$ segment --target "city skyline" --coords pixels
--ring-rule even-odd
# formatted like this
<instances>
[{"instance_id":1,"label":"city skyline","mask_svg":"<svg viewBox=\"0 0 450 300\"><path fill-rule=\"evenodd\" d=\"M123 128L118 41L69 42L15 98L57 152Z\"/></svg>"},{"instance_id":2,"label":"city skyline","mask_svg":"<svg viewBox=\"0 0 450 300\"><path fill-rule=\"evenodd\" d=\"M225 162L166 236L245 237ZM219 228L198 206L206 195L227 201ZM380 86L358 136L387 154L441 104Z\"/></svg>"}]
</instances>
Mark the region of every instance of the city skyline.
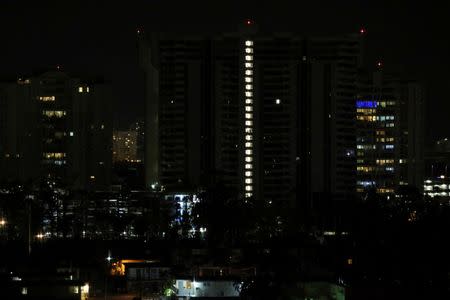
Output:
<instances>
[{"instance_id":1,"label":"city skyline","mask_svg":"<svg viewBox=\"0 0 450 300\"><path fill-rule=\"evenodd\" d=\"M426 108L429 127L426 137L430 139L444 138L450 134L446 128L440 125L439 119L445 118L445 111L450 108L443 99L447 96L443 87L448 84L445 68L450 63L446 53L450 45L447 41L442 39L445 34L445 27L438 24L438 17L433 17L432 7L424 4L404 7L400 4L386 4L382 2L360 1L350 1L341 5L329 3L317 4L305 4L305 12L297 15L289 9L292 2L277 6L265 1L254 10L254 1L244 1L241 5L237 3L196 4L177 3L179 10L171 10L169 2L156 2L152 5L133 1L120 8L114 5L108 6L101 0L86 6L82 1L67 5L69 12L63 6L44 1L38 5L31 3L35 10L21 10L16 3L6 1L1 4L2 21L15 26L1 26L7 46L1 50L3 57L11 56L13 51L19 54L20 60L11 59L4 62L0 76L12 78L30 74L37 70L50 69L58 66L76 76L93 75L105 75L112 81L117 98L113 110L122 112L115 116L116 128L123 129L136 119L143 119L142 108L143 91L140 87L138 72L138 59L136 51L137 30L148 32L157 31L188 31L196 33L207 32L234 31L240 21L250 18L264 31L298 32L304 36L358 32L362 27L367 31L365 64L374 68L381 59L386 70L403 72L425 83L429 102ZM17 41L16 36L24 38ZM73 56L66 53L78 53Z\"/></svg>"}]
</instances>

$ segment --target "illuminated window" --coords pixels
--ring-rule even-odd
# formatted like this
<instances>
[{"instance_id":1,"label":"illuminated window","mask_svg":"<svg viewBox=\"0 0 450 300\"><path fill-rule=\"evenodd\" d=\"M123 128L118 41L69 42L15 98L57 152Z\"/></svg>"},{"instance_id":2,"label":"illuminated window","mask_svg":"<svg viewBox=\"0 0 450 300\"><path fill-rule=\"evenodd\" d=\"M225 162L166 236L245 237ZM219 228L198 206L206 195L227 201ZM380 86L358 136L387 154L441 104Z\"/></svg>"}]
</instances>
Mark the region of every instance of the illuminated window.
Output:
<instances>
[{"instance_id":1,"label":"illuminated window","mask_svg":"<svg viewBox=\"0 0 450 300\"><path fill-rule=\"evenodd\" d=\"M280 99L276 99L275 102L277 105L281 103L281 100Z\"/></svg>"},{"instance_id":2,"label":"illuminated window","mask_svg":"<svg viewBox=\"0 0 450 300\"><path fill-rule=\"evenodd\" d=\"M245 157L245 162L252 162L253 161L252 157L248 156L249 157Z\"/></svg>"},{"instance_id":3,"label":"illuminated window","mask_svg":"<svg viewBox=\"0 0 450 300\"><path fill-rule=\"evenodd\" d=\"M251 113L246 113L245 116L246 119L252 119L253 118L253 114Z\"/></svg>"},{"instance_id":4,"label":"illuminated window","mask_svg":"<svg viewBox=\"0 0 450 300\"><path fill-rule=\"evenodd\" d=\"M252 142L246 142L245 145L246 148L252 148L253 146Z\"/></svg>"},{"instance_id":5,"label":"illuminated window","mask_svg":"<svg viewBox=\"0 0 450 300\"><path fill-rule=\"evenodd\" d=\"M249 40L245 41L245 46L253 46L253 41Z\"/></svg>"},{"instance_id":6,"label":"illuminated window","mask_svg":"<svg viewBox=\"0 0 450 300\"><path fill-rule=\"evenodd\" d=\"M249 75L247 76L252 75L253 75L253 71L251 70L246 70L245 73L245 75Z\"/></svg>"},{"instance_id":7,"label":"illuminated window","mask_svg":"<svg viewBox=\"0 0 450 300\"><path fill-rule=\"evenodd\" d=\"M245 169L252 169L252 164L245 164Z\"/></svg>"},{"instance_id":8,"label":"illuminated window","mask_svg":"<svg viewBox=\"0 0 450 300\"><path fill-rule=\"evenodd\" d=\"M55 99L55 96L40 96L37 98L41 101L46 102L55 101L56 97Z\"/></svg>"},{"instance_id":9,"label":"illuminated window","mask_svg":"<svg viewBox=\"0 0 450 300\"><path fill-rule=\"evenodd\" d=\"M253 81L251 77L245 77L245 82L250 83Z\"/></svg>"},{"instance_id":10,"label":"illuminated window","mask_svg":"<svg viewBox=\"0 0 450 300\"><path fill-rule=\"evenodd\" d=\"M66 153L53 152L49 152L47 153L43 153L44 158L49 159L60 159L66 157Z\"/></svg>"},{"instance_id":11,"label":"illuminated window","mask_svg":"<svg viewBox=\"0 0 450 300\"><path fill-rule=\"evenodd\" d=\"M247 191L252 191L252 186L248 185L245 187L246 192Z\"/></svg>"},{"instance_id":12,"label":"illuminated window","mask_svg":"<svg viewBox=\"0 0 450 300\"><path fill-rule=\"evenodd\" d=\"M69 134L69 136L73 137L74 136L74 132L71 131Z\"/></svg>"},{"instance_id":13,"label":"illuminated window","mask_svg":"<svg viewBox=\"0 0 450 300\"><path fill-rule=\"evenodd\" d=\"M245 128L245 133L250 133L248 134L252 133L253 133L253 132L252 128Z\"/></svg>"},{"instance_id":14,"label":"illuminated window","mask_svg":"<svg viewBox=\"0 0 450 300\"><path fill-rule=\"evenodd\" d=\"M246 126L252 126L253 125L253 121L246 120L245 123Z\"/></svg>"},{"instance_id":15,"label":"illuminated window","mask_svg":"<svg viewBox=\"0 0 450 300\"><path fill-rule=\"evenodd\" d=\"M253 107L251 106L246 106L245 109L247 112L252 112L253 111Z\"/></svg>"},{"instance_id":16,"label":"illuminated window","mask_svg":"<svg viewBox=\"0 0 450 300\"><path fill-rule=\"evenodd\" d=\"M253 56L251 55L246 55L245 58L246 61L252 61L253 60Z\"/></svg>"},{"instance_id":17,"label":"illuminated window","mask_svg":"<svg viewBox=\"0 0 450 300\"><path fill-rule=\"evenodd\" d=\"M254 152L250 149L246 149L248 150L245 150L245 154L248 155L252 155L253 153Z\"/></svg>"},{"instance_id":18,"label":"illuminated window","mask_svg":"<svg viewBox=\"0 0 450 300\"><path fill-rule=\"evenodd\" d=\"M252 171L245 171L245 176L247 177L251 177L253 175Z\"/></svg>"},{"instance_id":19,"label":"illuminated window","mask_svg":"<svg viewBox=\"0 0 450 300\"><path fill-rule=\"evenodd\" d=\"M66 115L66 112L64 111L45 110L41 112L43 113L42 114L47 117L52 117L61 118Z\"/></svg>"},{"instance_id":20,"label":"illuminated window","mask_svg":"<svg viewBox=\"0 0 450 300\"><path fill-rule=\"evenodd\" d=\"M252 97L253 95L254 94L250 91L246 91L245 94L246 97Z\"/></svg>"},{"instance_id":21,"label":"illuminated window","mask_svg":"<svg viewBox=\"0 0 450 300\"><path fill-rule=\"evenodd\" d=\"M247 141L251 141L252 139L252 135L248 134L245 136L245 138Z\"/></svg>"},{"instance_id":22,"label":"illuminated window","mask_svg":"<svg viewBox=\"0 0 450 300\"><path fill-rule=\"evenodd\" d=\"M81 87L78 87L78 92L81 93L83 92L83 87L79 86Z\"/></svg>"},{"instance_id":23,"label":"illuminated window","mask_svg":"<svg viewBox=\"0 0 450 300\"><path fill-rule=\"evenodd\" d=\"M250 54L253 53L253 49L251 48L247 48L246 47L245 52Z\"/></svg>"},{"instance_id":24,"label":"illuminated window","mask_svg":"<svg viewBox=\"0 0 450 300\"><path fill-rule=\"evenodd\" d=\"M86 87L86 92L89 93L90 92L90 88L88 87Z\"/></svg>"},{"instance_id":25,"label":"illuminated window","mask_svg":"<svg viewBox=\"0 0 450 300\"><path fill-rule=\"evenodd\" d=\"M253 100L249 98L247 98L245 102L247 104L253 104Z\"/></svg>"},{"instance_id":26,"label":"illuminated window","mask_svg":"<svg viewBox=\"0 0 450 300\"><path fill-rule=\"evenodd\" d=\"M246 184L251 184L252 183L252 179L250 178L246 178L245 181Z\"/></svg>"},{"instance_id":27,"label":"illuminated window","mask_svg":"<svg viewBox=\"0 0 450 300\"><path fill-rule=\"evenodd\" d=\"M245 68L253 68L253 63L247 62L245 64Z\"/></svg>"},{"instance_id":28,"label":"illuminated window","mask_svg":"<svg viewBox=\"0 0 450 300\"><path fill-rule=\"evenodd\" d=\"M252 90L253 89L253 85L251 84L246 84L245 86L246 90Z\"/></svg>"}]
</instances>

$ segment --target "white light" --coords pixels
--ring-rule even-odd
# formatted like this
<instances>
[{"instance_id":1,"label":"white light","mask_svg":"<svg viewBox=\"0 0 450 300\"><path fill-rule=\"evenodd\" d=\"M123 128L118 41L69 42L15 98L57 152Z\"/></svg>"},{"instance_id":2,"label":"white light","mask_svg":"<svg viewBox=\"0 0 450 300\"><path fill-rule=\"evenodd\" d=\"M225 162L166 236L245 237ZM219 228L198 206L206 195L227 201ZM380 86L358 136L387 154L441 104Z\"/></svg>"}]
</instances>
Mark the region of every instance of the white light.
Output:
<instances>
[{"instance_id":1,"label":"white light","mask_svg":"<svg viewBox=\"0 0 450 300\"><path fill-rule=\"evenodd\" d=\"M83 92L83 87L80 86L78 89L78 92L81 93Z\"/></svg>"},{"instance_id":2,"label":"white light","mask_svg":"<svg viewBox=\"0 0 450 300\"><path fill-rule=\"evenodd\" d=\"M252 82L252 78L250 77L246 77L245 80L245 82L251 83Z\"/></svg>"},{"instance_id":3,"label":"white light","mask_svg":"<svg viewBox=\"0 0 450 300\"><path fill-rule=\"evenodd\" d=\"M246 90L252 90L253 89L253 85L251 84L246 84L245 86Z\"/></svg>"},{"instance_id":4,"label":"white light","mask_svg":"<svg viewBox=\"0 0 450 300\"><path fill-rule=\"evenodd\" d=\"M246 156L248 157L245 157L245 161L248 162L252 162L253 160L254 159L250 156Z\"/></svg>"},{"instance_id":5,"label":"white light","mask_svg":"<svg viewBox=\"0 0 450 300\"><path fill-rule=\"evenodd\" d=\"M253 60L253 56L251 55L246 55L245 58L246 61L252 61Z\"/></svg>"},{"instance_id":6,"label":"white light","mask_svg":"<svg viewBox=\"0 0 450 300\"><path fill-rule=\"evenodd\" d=\"M247 198L252 196L252 193L245 193L245 197L247 197Z\"/></svg>"},{"instance_id":7,"label":"white light","mask_svg":"<svg viewBox=\"0 0 450 300\"><path fill-rule=\"evenodd\" d=\"M245 123L246 126L252 126L253 125L253 121L246 120Z\"/></svg>"},{"instance_id":8,"label":"white light","mask_svg":"<svg viewBox=\"0 0 450 300\"><path fill-rule=\"evenodd\" d=\"M251 106L246 106L245 109L247 112L252 112L253 111L253 107Z\"/></svg>"},{"instance_id":9,"label":"white light","mask_svg":"<svg viewBox=\"0 0 450 300\"><path fill-rule=\"evenodd\" d=\"M252 119L253 118L253 114L251 113L246 113L245 116L246 119Z\"/></svg>"},{"instance_id":10,"label":"white light","mask_svg":"<svg viewBox=\"0 0 450 300\"><path fill-rule=\"evenodd\" d=\"M246 97L252 97L253 95L254 94L250 91L246 91L245 94Z\"/></svg>"},{"instance_id":11,"label":"white light","mask_svg":"<svg viewBox=\"0 0 450 300\"><path fill-rule=\"evenodd\" d=\"M248 134L245 136L245 138L247 141L251 141L252 139L252 135Z\"/></svg>"},{"instance_id":12,"label":"white light","mask_svg":"<svg viewBox=\"0 0 450 300\"><path fill-rule=\"evenodd\" d=\"M253 75L253 71L251 70L246 70L245 73L245 75Z\"/></svg>"},{"instance_id":13,"label":"white light","mask_svg":"<svg viewBox=\"0 0 450 300\"><path fill-rule=\"evenodd\" d=\"M247 178L246 180L245 178L245 183L247 184L251 184L252 183L252 179L251 178Z\"/></svg>"},{"instance_id":14,"label":"white light","mask_svg":"<svg viewBox=\"0 0 450 300\"><path fill-rule=\"evenodd\" d=\"M248 46L253 46L253 41L249 40L247 40L246 42L245 40L245 45Z\"/></svg>"},{"instance_id":15,"label":"white light","mask_svg":"<svg viewBox=\"0 0 450 300\"><path fill-rule=\"evenodd\" d=\"M280 99L276 99L275 102L277 105L281 103L281 100Z\"/></svg>"},{"instance_id":16,"label":"white light","mask_svg":"<svg viewBox=\"0 0 450 300\"><path fill-rule=\"evenodd\" d=\"M251 48L247 48L246 47L245 52L251 54L249 53L253 53L253 49Z\"/></svg>"},{"instance_id":17,"label":"white light","mask_svg":"<svg viewBox=\"0 0 450 300\"><path fill-rule=\"evenodd\" d=\"M252 148L253 144L252 142L246 142L245 145L246 148Z\"/></svg>"},{"instance_id":18,"label":"white light","mask_svg":"<svg viewBox=\"0 0 450 300\"><path fill-rule=\"evenodd\" d=\"M245 169L252 169L252 164L245 164Z\"/></svg>"},{"instance_id":19,"label":"white light","mask_svg":"<svg viewBox=\"0 0 450 300\"><path fill-rule=\"evenodd\" d=\"M247 191L252 191L252 186L248 185L245 187L246 192Z\"/></svg>"},{"instance_id":20,"label":"white light","mask_svg":"<svg viewBox=\"0 0 450 300\"><path fill-rule=\"evenodd\" d=\"M246 171L245 174L246 177L252 177L252 173L253 175L252 171Z\"/></svg>"},{"instance_id":21,"label":"white light","mask_svg":"<svg viewBox=\"0 0 450 300\"><path fill-rule=\"evenodd\" d=\"M247 62L245 64L245 68L253 68L253 63Z\"/></svg>"},{"instance_id":22,"label":"white light","mask_svg":"<svg viewBox=\"0 0 450 300\"><path fill-rule=\"evenodd\" d=\"M247 98L245 102L245 104L253 104L253 100L248 98Z\"/></svg>"}]
</instances>

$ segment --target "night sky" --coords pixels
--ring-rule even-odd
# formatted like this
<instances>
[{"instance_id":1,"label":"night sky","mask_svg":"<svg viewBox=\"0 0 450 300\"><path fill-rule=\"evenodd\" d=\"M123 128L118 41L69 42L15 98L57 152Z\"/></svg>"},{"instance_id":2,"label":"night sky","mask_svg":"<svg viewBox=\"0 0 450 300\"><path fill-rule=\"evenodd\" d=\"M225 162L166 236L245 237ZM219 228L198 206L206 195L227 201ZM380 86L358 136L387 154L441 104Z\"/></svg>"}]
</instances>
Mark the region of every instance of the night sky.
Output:
<instances>
[{"instance_id":1,"label":"night sky","mask_svg":"<svg viewBox=\"0 0 450 300\"><path fill-rule=\"evenodd\" d=\"M206 32L234 31L238 23L247 18L253 18L263 31L295 31L305 35L356 32L362 27L367 28L366 45L366 64L372 66L378 58L383 60L386 71L399 71L424 83L427 89L427 139L450 136L450 99L447 91L450 84L450 24L449 7L434 1L421 1L417 4L410 1L308 1L314 4L301 4L307 1L289 1L285 0L269 1L223 1L219 0L201 1L148 0L108 1L24 1L0 0L0 78L13 78L39 70L53 68L60 64L63 70L73 75L102 76L112 82L116 98L114 102L116 126L125 128L135 119L142 118L143 96L143 87L137 64L136 29L141 28L147 31Z\"/></svg>"}]
</instances>

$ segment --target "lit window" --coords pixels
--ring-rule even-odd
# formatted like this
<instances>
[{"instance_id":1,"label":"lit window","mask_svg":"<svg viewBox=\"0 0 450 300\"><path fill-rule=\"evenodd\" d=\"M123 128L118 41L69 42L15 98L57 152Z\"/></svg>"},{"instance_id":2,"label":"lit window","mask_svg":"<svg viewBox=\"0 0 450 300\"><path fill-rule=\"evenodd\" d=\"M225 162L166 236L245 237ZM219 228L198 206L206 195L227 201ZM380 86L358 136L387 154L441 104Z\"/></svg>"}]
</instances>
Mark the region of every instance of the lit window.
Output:
<instances>
[{"instance_id":1,"label":"lit window","mask_svg":"<svg viewBox=\"0 0 450 300\"><path fill-rule=\"evenodd\" d=\"M245 68L253 68L253 63L247 62L245 64Z\"/></svg>"},{"instance_id":2,"label":"lit window","mask_svg":"<svg viewBox=\"0 0 450 300\"><path fill-rule=\"evenodd\" d=\"M247 191L252 191L252 186L248 185L245 187L246 192Z\"/></svg>"},{"instance_id":3,"label":"lit window","mask_svg":"<svg viewBox=\"0 0 450 300\"><path fill-rule=\"evenodd\" d=\"M51 101L55 101L55 96L40 96L37 98L41 101L46 102Z\"/></svg>"},{"instance_id":4,"label":"lit window","mask_svg":"<svg viewBox=\"0 0 450 300\"><path fill-rule=\"evenodd\" d=\"M245 77L245 82L250 83L252 82L252 78L250 77Z\"/></svg>"},{"instance_id":5,"label":"lit window","mask_svg":"<svg viewBox=\"0 0 450 300\"><path fill-rule=\"evenodd\" d=\"M252 183L252 179L250 178L246 178L245 181L246 184L251 184Z\"/></svg>"},{"instance_id":6,"label":"lit window","mask_svg":"<svg viewBox=\"0 0 450 300\"><path fill-rule=\"evenodd\" d=\"M253 100L249 98L246 99L246 104L253 104Z\"/></svg>"},{"instance_id":7,"label":"lit window","mask_svg":"<svg viewBox=\"0 0 450 300\"><path fill-rule=\"evenodd\" d=\"M246 149L245 152L246 155L252 155L253 153L254 152L250 149Z\"/></svg>"},{"instance_id":8,"label":"lit window","mask_svg":"<svg viewBox=\"0 0 450 300\"><path fill-rule=\"evenodd\" d=\"M246 97L252 97L253 95L252 91L246 91L245 94Z\"/></svg>"},{"instance_id":9,"label":"lit window","mask_svg":"<svg viewBox=\"0 0 450 300\"><path fill-rule=\"evenodd\" d=\"M252 164L245 164L245 169L252 169Z\"/></svg>"},{"instance_id":10,"label":"lit window","mask_svg":"<svg viewBox=\"0 0 450 300\"><path fill-rule=\"evenodd\" d=\"M45 110L41 112L43 113L42 114L47 117L52 117L61 118L66 115L66 112L64 111Z\"/></svg>"},{"instance_id":11,"label":"lit window","mask_svg":"<svg viewBox=\"0 0 450 300\"><path fill-rule=\"evenodd\" d=\"M74 132L71 131L69 134L69 136L73 137L74 136Z\"/></svg>"},{"instance_id":12,"label":"lit window","mask_svg":"<svg viewBox=\"0 0 450 300\"><path fill-rule=\"evenodd\" d=\"M252 142L246 142L245 145L246 148L252 148L253 145Z\"/></svg>"},{"instance_id":13,"label":"lit window","mask_svg":"<svg viewBox=\"0 0 450 300\"><path fill-rule=\"evenodd\" d=\"M253 85L251 84L246 84L245 86L246 90L252 90L253 89Z\"/></svg>"},{"instance_id":14,"label":"lit window","mask_svg":"<svg viewBox=\"0 0 450 300\"><path fill-rule=\"evenodd\" d=\"M247 48L246 47L245 52L250 54L253 53L253 49L251 48Z\"/></svg>"},{"instance_id":15,"label":"lit window","mask_svg":"<svg viewBox=\"0 0 450 300\"><path fill-rule=\"evenodd\" d=\"M246 55L245 58L246 61L252 61L253 60L253 56L251 55Z\"/></svg>"},{"instance_id":16,"label":"lit window","mask_svg":"<svg viewBox=\"0 0 450 300\"><path fill-rule=\"evenodd\" d=\"M86 92L89 93L90 92L90 88L88 87L86 87Z\"/></svg>"},{"instance_id":17,"label":"lit window","mask_svg":"<svg viewBox=\"0 0 450 300\"><path fill-rule=\"evenodd\" d=\"M245 132L248 133L252 133L252 131L253 133L252 128L245 128Z\"/></svg>"},{"instance_id":18,"label":"lit window","mask_svg":"<svg viewBox=\"0 0 450 300\"><path fill-rule=\"evenodd\" d=\"M253 125L253 121L246 120L245 123L246 126L252 126Z\"/></svg>"},{"instance_id":19,"label":"lit window","mask_svg":"<svg viewBox=\"0 0 450 300\"><path fill-rule=\"evenodd\" d=\"M250 157L245 157L245 162L252 162L253 161L252 157L248 156Z\"/></svg>"},{"instance_id":20,"label":"lit window","mask_svg":"<svg viewBox=\"0 0 450 300\"><path fill-rule=\"evenodd\" d=\"M252 171L245 171L245 176L248 177L252 177L253 174Z\"/></svg>"},{"instance_id":21,"label":"lit window","mask_svg":"<svg viewBox=\"0 0 450 300\"><path fill-rule=\"evenodd\" d=\"M253 107L251 106L246 106L245 109L247 112L252 112L253 111Z\"/></svg>"},{"instance_id":22,"label":"lit window","mask_svg":"<svg viewBox=\"0 0 450 300\"><path fill-rule=\"evenodd\" d=\"M246 119L252 119L253 118L253 114L251 113L246 113L245 116Z\"/></svg>"},{"instance_id":23,"label":"lit window","mask_svg":"<svg viewBox=\"0 0 450 300\"><path fill-rule=\"evenodd\" d=\"M252 139L252 135L247 134L245 137L245 138L247 141L251 141Z\"/></svg>"},{"instance_id":24,"label":"lit window","mask_svg":"<svg viewBox=\"0 0 450 300\"><path fill-rule=\"evenodd\" d=\"M248 46L253 46L253 41L249 40L247 40L246 42L245 40L245 45Z\"/></svg>"},{"instance_id":25,"label":"lit window","mask_svg":"<svg viewBox=\"0 0 450 300\"><path fill-rule=\"evenodd\" d=\"M281 103L281 100L280 99L276 99L275 102L277 105Z\"/></svg>"},{"instance_id":26,"label":"lit window","mask_svg":"<svg viewBox=\"0 0 450 300\"><path fill-rule=\"evenodd\" d=\"M92 175L91 174L90 179L95 179L95 177L96 176Z\"/></svg>"},{"instance_id":27,"label":"lit window","mask_svg":"<svg viewBox=\"0 0 450 300\"><path fill-rule=\"evenodd\" d=\"M81 93L83 92L83 87L80 86L78 89L78 92Z\"/></svg>"},{"instance_id":28,"label":"lit window","mask_svg":"<svg viewBox=\"0 0 450 300\"><path fill-rule=\"evenodd\" d=\"M253 75L253 71L251 70L246 70L245 72L245 76L246 75L248 76Z\"/></svg>"}]
</instances>

